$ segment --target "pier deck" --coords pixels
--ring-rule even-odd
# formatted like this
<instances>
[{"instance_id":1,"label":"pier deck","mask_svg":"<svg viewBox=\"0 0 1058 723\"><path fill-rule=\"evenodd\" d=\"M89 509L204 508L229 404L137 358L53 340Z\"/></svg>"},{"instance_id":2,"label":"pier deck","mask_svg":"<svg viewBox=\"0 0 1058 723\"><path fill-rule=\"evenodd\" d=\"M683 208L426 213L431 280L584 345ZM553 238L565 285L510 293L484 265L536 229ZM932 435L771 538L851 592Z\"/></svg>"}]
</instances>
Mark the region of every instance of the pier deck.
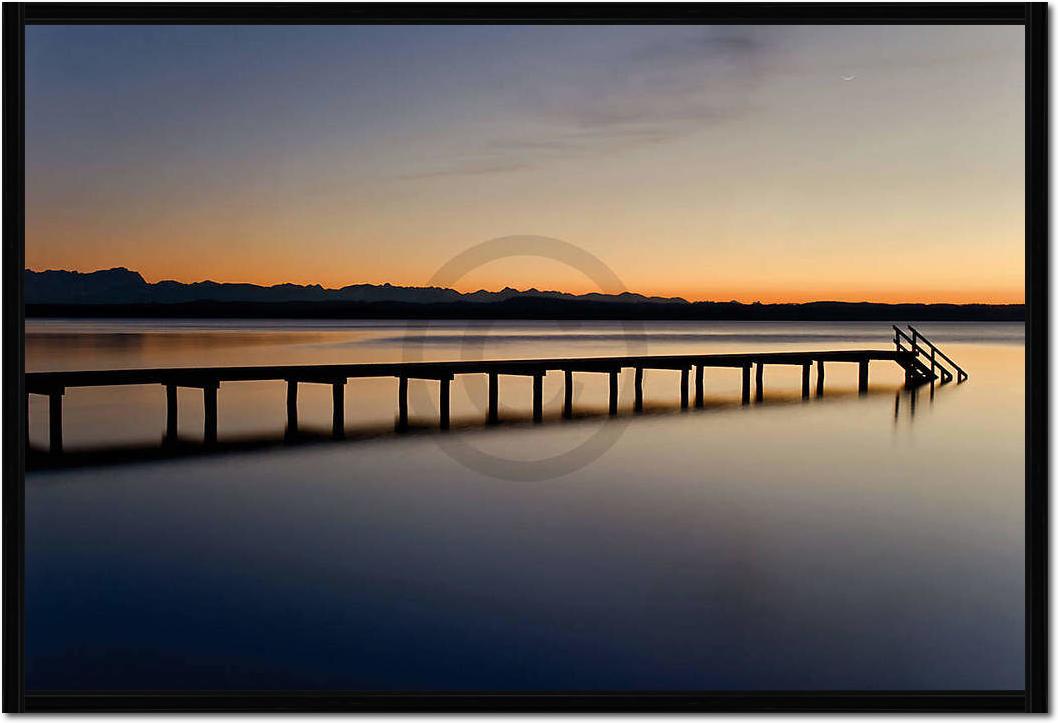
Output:
<instances>
[{"instance_id":1,"label":"pier deck","mask_svg":"<svg viewBox=\"0 0 1058 723\"><path fill-rule=\"evenodd\" d=\"M840 350L834 351L760 352L756 353L629 356L421 362L399 362L311 365L146 368L74 371L32 372L26 374L26 391L35 394L47 394L73 387L140 385L154 384L197 387L231 381L294 381L310 383L326 383L353 378L405 377L411 379L449 380L456 374L487 374L528 375L545 374L550 371L597 372L619 371L626 368L663 369L680 369L698 366L738 368L760 364L787 365L805 365L820 361L859 363L874 361L894 361L906 368L915 356L911 351L879 350Z\"/></svg>"},{"instance_id":2,"label":"pier deck","mask_svg":"<svg viewBox=\"0 0 1058 723\"><path fill-rule=\"evenodd\" d=\"M504 375L533 376L533 421L542 419L542 378L549 372L563 372L565 380L563 416L572 416L573 373L604 373L609 375L609 413L618 413L618 375L625 369L635 370L635 410L643 409L643 370L681 370L680 385L681 407L690 406L690 371L695 370L695 406L703 405L703 368L730 368L742 371L742 403L749 404L751 370L755 368L755 397L763 399L764 369L766 365L792 365L802 367L802 395L810 395L810 375L813 364L817 370L816 394L822 394L826 363L854 363L859 365L859 390L866 393L870 361L894 362L903 368L908 385L933 380L936 375L918 359L919 351L901 349L837 350L563 358L508 359L481 361L436 361L348 364L169 368L36 372L26 373L26 394L49 396L49 448L52 453L62 452L62 398L68 388L160 384L166 388L166 440L176 441L178 387L202 389L204 404L204 439L207 444L217 441L217 390L222 383L245 381L285 381L287 385L287 432L297 432L297 392L299 383L330 384L333 388L333 433L338 438L344 434L344 386L350 378L398 378L397 429L408 428L408 379L422 379L439 381L439 426L446 429L449 425L450 383L456 374L487 374L489 379L488 421L494 423L499 419L499 377Z\"/></svg>"}]
</instances>

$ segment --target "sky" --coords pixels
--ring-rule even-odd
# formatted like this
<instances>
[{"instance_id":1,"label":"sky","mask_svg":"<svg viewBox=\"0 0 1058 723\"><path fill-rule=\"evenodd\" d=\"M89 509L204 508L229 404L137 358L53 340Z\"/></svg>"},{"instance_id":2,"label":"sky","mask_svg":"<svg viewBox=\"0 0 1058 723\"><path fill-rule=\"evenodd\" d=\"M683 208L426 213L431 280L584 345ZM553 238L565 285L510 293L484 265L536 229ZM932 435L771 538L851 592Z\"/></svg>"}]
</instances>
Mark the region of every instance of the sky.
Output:
<instances>
[{"instance_id":1,"label":"sky","mask_svg":"<svg viewBox=\"0 0 1058 723\"><path fill-rule=\"evenodd\" d=\"M356 283L424 284L450 259L479 242L518 233L560 238L596 256L632 291L697 300L1023 303L1024 297L1024 28L1017 26L31 26L26 29L26 267L88 271L124 265L149 280L318 283L331 288ZM519 257L493 261L459 279L459 290L535 287L580 293L599 290L585 274L554 259Z\"/></svg>"}]
</instances>

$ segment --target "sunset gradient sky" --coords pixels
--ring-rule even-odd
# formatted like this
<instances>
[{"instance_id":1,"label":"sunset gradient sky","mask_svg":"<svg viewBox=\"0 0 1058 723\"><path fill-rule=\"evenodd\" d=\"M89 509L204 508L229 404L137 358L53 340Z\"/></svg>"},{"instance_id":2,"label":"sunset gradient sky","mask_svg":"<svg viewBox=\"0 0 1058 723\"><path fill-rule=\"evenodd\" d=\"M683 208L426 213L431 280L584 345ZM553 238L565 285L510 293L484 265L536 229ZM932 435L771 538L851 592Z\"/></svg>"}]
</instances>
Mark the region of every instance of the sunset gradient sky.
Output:
<instances>
[{"instance_id":1,"label":"sunset gradient sky","mask_svg":"<svg viewBox=\"0 0 1058 723\"><path fill-rule=\"evenodd\" d=\"M150 280L320 283L331 288L361 282L421 285L450 257L483 240L513 234L538 234L570 241L600 258L634 291L692 299L1007 302L1024 301L1024 29L1018 26L644 26L80 27L37 26L26 29L26 261L29 268L95 269L126 265ZM521 258L495 262L462 279L460 290L536 287L581 292L596 290L586 277L555 262Z\"/></svg>"}]
</instances>

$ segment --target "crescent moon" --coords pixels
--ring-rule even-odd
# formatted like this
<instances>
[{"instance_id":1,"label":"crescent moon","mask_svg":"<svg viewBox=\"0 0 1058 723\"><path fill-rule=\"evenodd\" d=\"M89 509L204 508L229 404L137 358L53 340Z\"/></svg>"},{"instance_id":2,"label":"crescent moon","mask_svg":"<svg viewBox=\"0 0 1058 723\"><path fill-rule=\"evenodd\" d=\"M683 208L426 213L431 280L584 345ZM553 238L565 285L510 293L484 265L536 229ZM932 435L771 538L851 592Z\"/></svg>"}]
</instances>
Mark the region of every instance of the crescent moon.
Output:
<instances>
[{"instance_id":1,"label":"crescent moon","mask_svg":"<svg viewBox=\"0 0 1058 723\"><path fill-rule=\"evenodd\" d=\"M843 81L850 81L856 78L855 74L847 76L841 76Z\"/></svg>"}]
</instances>

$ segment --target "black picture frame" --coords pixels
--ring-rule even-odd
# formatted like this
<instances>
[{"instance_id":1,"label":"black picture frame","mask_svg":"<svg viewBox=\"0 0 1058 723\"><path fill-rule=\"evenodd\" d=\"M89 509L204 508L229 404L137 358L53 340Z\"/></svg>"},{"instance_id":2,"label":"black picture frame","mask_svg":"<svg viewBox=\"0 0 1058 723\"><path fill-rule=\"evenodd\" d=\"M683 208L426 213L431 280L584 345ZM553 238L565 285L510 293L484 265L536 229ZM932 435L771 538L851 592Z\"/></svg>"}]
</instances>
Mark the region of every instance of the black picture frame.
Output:
<instances>
[{"instance_id":1,"label":"black picture frame","mask_svg":"<svg viewBox=\"0 0 1058 723\"><path fill-rule=\"evenodd\" d=\"M127 711L667 711L1010 711L1043 712L1048 708L1048 280L1048 44L1046 3L517 3L412 3L337 4L179 3L5 3L3 9L3 196L3 417L4 421L3 506L3 711L8 712ZM944 692L752 692L694 691L655 693L564 693L506 694L497 690L468 693L411 692L400 694L290 692L282 694L243 692L199 694L101 692L90 695L32 695L24 689L23 646L23 579L25 439L23 266L24 262L24 30L30 24L271 24L450 23L675 24L699 23L836 24L1012 24L1025 26L1026 111L1025 115L1026 461L1025 528L1026 678L1024 691Z\"/></svg>"}]
</instances>

